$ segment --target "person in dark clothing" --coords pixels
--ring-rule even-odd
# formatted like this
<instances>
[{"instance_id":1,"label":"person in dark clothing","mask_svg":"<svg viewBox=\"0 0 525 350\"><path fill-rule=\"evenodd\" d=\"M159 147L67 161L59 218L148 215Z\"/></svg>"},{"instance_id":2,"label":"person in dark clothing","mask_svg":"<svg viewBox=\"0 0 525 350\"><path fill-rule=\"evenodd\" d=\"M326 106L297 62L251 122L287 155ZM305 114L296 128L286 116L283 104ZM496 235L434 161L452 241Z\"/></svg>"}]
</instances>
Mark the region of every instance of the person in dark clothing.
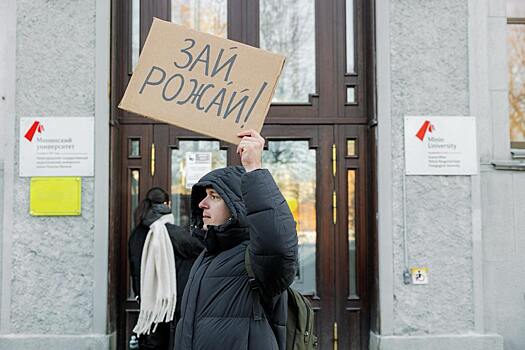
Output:
<instances>
[{"instance_id":1,"label":"person in dark clothing","mask_svg":"<svg viewBox=\"0 0 525 350\"><path fill-rule=\"evenodd\" d=\"M140 349L171 350L173 346L174 334L176 323L180 316L180 305L184 289L192 264L203 249L202 243L197 239L191 236L187 230L175 225L167 223L166 228L172 244L176 267L177 299L173 322L159 322L155 331L149 334L141 335L139 339ZM140 303L141 287L140 279L141 273L141 264L143 249L151 224L166 214L170 214L171 210L168 205L169 199L168 193L160 187L154 187L147 192L146 197L138 206L134 213L135 227L128 241L128 247L132 288Z\"/></svg>"},{"instance_id":2,"label":"person in dark clothing","mask_svg":"<svg viewBox=\"0 0 525 350\"><path fill-rule=\"evenodd\" d=\"M181 316L176 329L174 350L211 350L215 349L254 350L285 350L286 343L287 295L286 290L294 280L297 266L297 236L294 219L285 200L267 169L261 169L261 159L264 140L254 129L237 134L243 138L237 150L241 157L242 166L228 167L215 170L204 176L192 189L191 199L192 215L192 234L202 240L205 248L193 265L183 296ZM245 254L247 248L255 278L251 282L245 267Z\"/></svg>"}]
</instances>

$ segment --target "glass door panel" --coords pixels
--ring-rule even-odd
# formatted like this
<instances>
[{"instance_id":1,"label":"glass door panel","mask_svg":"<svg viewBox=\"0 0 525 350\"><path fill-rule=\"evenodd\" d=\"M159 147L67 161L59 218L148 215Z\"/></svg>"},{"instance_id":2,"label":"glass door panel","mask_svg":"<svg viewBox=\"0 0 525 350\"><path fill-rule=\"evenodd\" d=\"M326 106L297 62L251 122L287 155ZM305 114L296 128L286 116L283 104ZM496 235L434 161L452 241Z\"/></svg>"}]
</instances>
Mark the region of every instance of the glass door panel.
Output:
<instances>
[{"instance_id":1,"label":"glass door panel","mask_svg":"<svg viewBox=\"0 0 525 350\"><path fill-rule=\"evenodd\" d=\"M140 169L135 169L130 171L130 176L129 180L130 186L129 190L130 194L130 231L135 227L134 212L138 205L139 201L140 176Z\"/></svg>"},{"instance_id":2,"label":"glass door panel","mask_svg":"<svg viewBox=\"0 0 525 350\"><path fill-rule=\"evenodd\" d=\"M348 264L349 280L349 293L351 297L357 295L357 263L356 240L356 170L347 170L347 188L348 222L347 221L348 228L348 238L349 260Z\"/></svg>"},{"instance_id":3,"label":"glass door panel","mask_svg":"<svg viewBox=\"0 0 525 350\"><path fill-rule=\"evenodd\" d=\"M315 94L315 0L260 0L260 47L286 56L286 62L273 97L273 102L309 102L309 94Z\"/></svg>"},{"instance_id":4,"label":"glass door panel","mask_svg":"<svg viewBox=\"0 0 525 350\"><path fill-rule=\"evenodd\" d=\"M205 32L227 38L227 0L171 0L171 21L178 24L200 31Z\"/></svg>"},{"instance_id":5,"label":"glass door panel","mask_svg":"<svg viewBox=\"0 0 525 350\"><path fill-rule=\"evenodd\" d=\"M346 0L345 6L346 12L345 10L346 18L346 73L355 73L355 63L354 40L354 0Z\"/></svg>"},{"instance_id":6,"label":"glass door panel","mask_svg":"<svg viewBox=\"0 0 525 350\"><path fill-rule=\"evenodd\" d=\"M299 242L299 266L293 287L307 295L316 295L316 242L317 238L316 225L316 151L309 148L308 141L269 141L267 150L263 154L263 166L270 171L286 200L297 223L297 230Z\"/></svg>"},{"instance_id":7,"label":"glass door panel","mask_svg":"<svg viewBox=\"0 0 525 350\"><path fill-rule=\"evenodd\" d=\"M138 61L140 50L140 0L132 0L131 15L131 56L132 54L131 61L131 71L134 70Z\"/></svg>"},{"instance_id":8,"label":"glass door panel","mask_svg":"<svg viewBox=\"0 0 525 350\"><path fill-rule=\"evenodd\" d=\"M191 210L190 206L191 186L197 181L200 176L214 169L227 166L227 150L220 150L220 145L218 141L188 140L179 142L179 149L171 149L171 205L175 220L175 224L189 229L190 225Z\"/></svg>"},{"instance_id":9,"label":"glass door panel","mask_svg":"<svg viewBox=\"0 0 525 350\"><path fill-rule=\"evenodd\" d=\"M129 214L130 220L130 233L133 229L135 227L134 212L137 207L139 203L140 187L140 169L133 169L129 171L129 178L128 180L129 186L130 210ZM132 283L131 274L128 277L129 280L128 285L128 299L135 299L135 294L132 288L131 289Z\"/></svg>"}]
</instances>

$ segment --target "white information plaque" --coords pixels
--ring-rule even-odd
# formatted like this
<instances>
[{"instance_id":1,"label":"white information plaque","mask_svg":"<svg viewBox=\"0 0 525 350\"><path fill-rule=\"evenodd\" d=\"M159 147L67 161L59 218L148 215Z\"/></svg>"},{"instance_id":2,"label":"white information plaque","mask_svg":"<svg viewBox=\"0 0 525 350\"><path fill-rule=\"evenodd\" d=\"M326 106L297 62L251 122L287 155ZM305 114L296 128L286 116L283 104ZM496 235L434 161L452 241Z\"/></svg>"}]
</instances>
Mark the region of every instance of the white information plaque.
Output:
<instances>
[{"instance_id":1,"label":"white information plaque","mask_svg":"<svg viewBox=\"0 0 525 350\"><path fill-rule=\"evenodd\" d=\"M186 167L185 171L186 175L186 181L185 186L187 189L191 189L193 185L199 181L201 177L202 177L212 170L212 152L186 152L185 157L186 163Z\"/></svg>"},{"instance_id":2,"label":"white information plaque","mask_svg":"<svg viewBox=\"0 0 525 350\"><path fill-rule=\"evenodd\" d=\"M36 117L34 118L20 118L19 154L20 177L59 176L93 176L94 168L94 117Z\"/></svg>"},{"instance_id":3,"label":"white information plaque","mask_svg":"<svg viewBox=\"0 0 525 350\"><path fill-rule=\"evenodd\" d=\"M478 160L476 142L476 125L474 117L456 116L451 117L445 116L405 116L405 151L406 175L473 175L478 173Z\"/></svg>"}]
</instances>

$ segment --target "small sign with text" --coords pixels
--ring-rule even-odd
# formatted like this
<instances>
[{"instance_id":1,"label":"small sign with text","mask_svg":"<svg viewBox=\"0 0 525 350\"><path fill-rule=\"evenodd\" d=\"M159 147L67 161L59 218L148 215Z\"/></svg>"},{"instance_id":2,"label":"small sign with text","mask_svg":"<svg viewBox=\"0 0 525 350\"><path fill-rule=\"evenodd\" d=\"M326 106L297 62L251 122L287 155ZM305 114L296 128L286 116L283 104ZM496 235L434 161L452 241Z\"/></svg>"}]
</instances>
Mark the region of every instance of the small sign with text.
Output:
<instances>
[{"instance_id":1,"label":"small sign with text","mask_svg":"<svg viewBox=\"0 0 525 350\"><path fill-rule=\"evenodd\" d=\"M405 119L405 158L407 175L473 175L478 173L478 162L476 142L476 125L474 117L408 116Z\"/></svg>"}]
</instances>

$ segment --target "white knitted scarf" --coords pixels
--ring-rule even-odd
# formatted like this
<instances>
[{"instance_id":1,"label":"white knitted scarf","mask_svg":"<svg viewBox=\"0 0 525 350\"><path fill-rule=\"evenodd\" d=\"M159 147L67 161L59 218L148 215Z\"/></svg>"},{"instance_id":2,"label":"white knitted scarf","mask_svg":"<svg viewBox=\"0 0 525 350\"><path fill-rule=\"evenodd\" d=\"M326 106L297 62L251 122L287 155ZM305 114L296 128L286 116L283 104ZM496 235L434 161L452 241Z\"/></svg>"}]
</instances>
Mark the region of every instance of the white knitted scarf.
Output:
<instances>
[{"instance_id":1,"label":"white knitted scarf","mask_svg":"<svg viewBox=\"0 0 525 350\"><path fill-rule=\"evenodd\" d=\"M148 334L155 331L159 322L168 322L173 320L177 297L176 272L173 247L165 224L168 223L174 224L174 219L172 214L168 214L161 217L150 225L150 229L146 238L142 253L141 266L140 287L141 291L140 300L140 311L137 323L133 330L139 337L142 334ZM155 324L152 331L151 326Z\"/></svg>"}]
</instances>

